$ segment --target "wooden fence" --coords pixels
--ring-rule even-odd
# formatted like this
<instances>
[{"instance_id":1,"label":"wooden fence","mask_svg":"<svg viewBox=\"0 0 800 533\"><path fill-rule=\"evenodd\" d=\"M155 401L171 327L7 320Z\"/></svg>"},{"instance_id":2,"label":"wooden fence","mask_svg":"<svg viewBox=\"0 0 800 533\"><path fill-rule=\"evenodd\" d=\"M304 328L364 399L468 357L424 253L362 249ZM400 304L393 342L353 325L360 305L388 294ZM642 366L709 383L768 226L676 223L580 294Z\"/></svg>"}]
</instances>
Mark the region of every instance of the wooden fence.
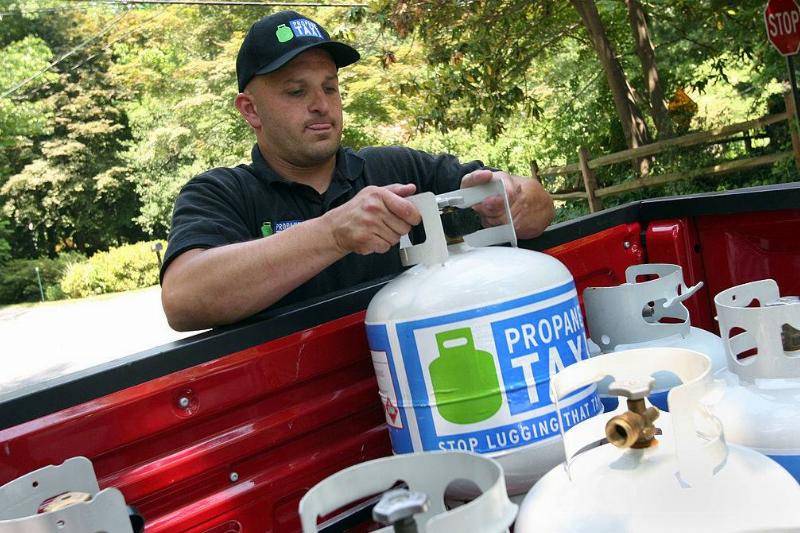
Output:
<instances>
[{"instance_id":1,"label":"wooden fence","mask_svg":"<svg viewBox=\"0 0 800 533\"><path fill-rule=\"evenodd\" d=\"M551 167L540 170L536 161L531 161L531 175L536 178L581 173L583 180L583 190L561 191L551 192L552 199L557 200L587 199L591 213L603 209L602 197L696 177L717 175L766 165L770 165L793 156L798 169L800 169L800 137L792 119L795 115L795 107L791 92L785 94L786 111L704 132L697 132L598 157L592 159L586 147L580 147L578 154L578 162L559 167ZM725 142L733 135L784 121L789 123L793 150L789 151L730 161L707 167L685 171L653 175L648 174L611 186L598 188L594 170L603 166L638 160L658 154L668 149L693 146L700 144L717 143Z\"/></svg>"}]
</instances>

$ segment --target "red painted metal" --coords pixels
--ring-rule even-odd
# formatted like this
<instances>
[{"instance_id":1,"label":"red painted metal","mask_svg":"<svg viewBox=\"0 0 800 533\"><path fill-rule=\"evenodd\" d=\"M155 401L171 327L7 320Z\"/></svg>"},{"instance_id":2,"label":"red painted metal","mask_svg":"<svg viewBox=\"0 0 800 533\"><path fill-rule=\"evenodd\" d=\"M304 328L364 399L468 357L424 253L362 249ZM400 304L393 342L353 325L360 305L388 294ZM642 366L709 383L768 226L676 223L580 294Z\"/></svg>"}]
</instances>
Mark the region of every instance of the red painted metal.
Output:
<instances>
[{"instance_id":1,"label":"red painted metal","mask_svg":"<svg viewBox=\"0 0 800 533\"><path fill-rule=\"evenodd\" d=\"M768 212L727 215L704 216L697 219L697 227L708 289L712 297L727 288L744 283L769 278L775 279L784 295L800 295L800 209ZM710 304L713 311L713 298Z\"/></svg>"},{"instance_id":2,"label":"red painted metal","mask_svg":"<svg viewBox=\"0 0 800 533\"><path fill-rule=\"evenodd\" d=\"M0 484L47 464L59 464L69 457L84 455L93 461L101 486L116 486L146 519L148 532L175 531L225 531L228 526L249 531L290 531L300 529L295 508L301 494L329 474L353 464L392 453L363 330L363 312L245 350L0 432ZM189 398L188 410L180 407L179 398Z\"/></svg>"},{"instance_id":3,"label":"red painted metal","mask_svg":"<svg viewBox=\"0 0 800 533\"><path fill-rule=\"evenodd\" d=\"M702 257L702 249L696 227L693 220L688 218L667 220L651 222L646 231L646 242L648 262L653 263L669 263L678 265L682 267L685 281L689 287L702 281L704 285L695 295L684 302L690 313L692 325L708 330L713 331L715 327L713 308L713 300L707 286L705 269Z\"/></svg>"},{"instance_id":4,"label":"red painted metal","mask_svg":"<svg viewBox=\"0 0 800 533\"><path fill-rule=\"evenodd\" d=\"M625 271L630 265L643 263L644 253L641 240L641 227L638 222L616 226L545 251L558 259L567 266L574 278L580 302L583 310L583 292L586 287L611 286L618 285L625 282Z\"/></svg>"}]
</instances>

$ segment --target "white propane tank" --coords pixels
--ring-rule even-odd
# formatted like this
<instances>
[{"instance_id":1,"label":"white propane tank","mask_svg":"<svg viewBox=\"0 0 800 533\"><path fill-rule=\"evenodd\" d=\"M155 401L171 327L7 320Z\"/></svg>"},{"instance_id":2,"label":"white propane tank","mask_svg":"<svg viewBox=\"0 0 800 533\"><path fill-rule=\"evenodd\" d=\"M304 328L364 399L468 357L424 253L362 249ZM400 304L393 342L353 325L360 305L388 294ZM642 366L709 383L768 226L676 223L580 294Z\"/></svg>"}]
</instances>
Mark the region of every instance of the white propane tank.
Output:
<instances>
[{"instance_id":1,"label":"white propane tank","mask_svg":"<svg viewBox=\"0 0 800 533\"><path fill-rule=\"evenodd\" d=\"M474 454L462 452L435 452L411 454L378 459L352 466L323 480L306 493L299 503L299 512L304 533L316 533L318 518L361 500L383 493L372 514L375 521L388 526L378 531L382 533L452 533L456 532L495 533L507 532L516 517L517 506L509 501L504 484L502 467L491 459ZM466 481L476 486L479 496L467 504L448 510L445 504L445 495L451 484ZM407 487L394 488L402 481Z\"/></svg>"},{"instance_id":2,"label":"white propane tank","mask_svg":"<svg viewBox=\"0 0 800 533\"><path fill-rule=\"evenodd\" d=\"M107 488L101 491L90 460L84 457L74 457L57 466L51 465L36 470L0 486L0 533L82 533L100 531L111 533L134 533L134 523L137 531L143 531L144 525L140 516L130 516L122 493L116 488Z\"/></svg>"},{"instance_id":3,"label":"white propane tank","mask_svg":"<svg viewBox=\"0 0 800 533\"><path fill-rule=\"evenodd\" d=\"M366 312L366 329L394 453L441 450L460 450L485 454L500 461L505 471L509 494L524 493L538 477L564 459L557 422L549 390L550 375L588 356L584 326L573 278L564 265L548 255L511 247L486 247L491 244L517 243L512 224L480 230L464 237L464 242L447 246L439 209L467 208L494 194L504 196L507 216L511 218L501 180L437 196L427 192L410 198L421 212L426 238L423 244L400 248L404 265L417 264L397 277L375 295ZM563 401L579 420L596 415L602 408L593 385L588 385Z\"/></svg>"},{"instance_id":4,"label":"white propane tank","mask_svg":"<svg viewBox=\"0 0 800 533\"><path fill-rule=\"evenodd\" d=\"M728 357L728 370L719 375L727 384L717 403L712 407L714 414L722 420L728 441L755 449L767 455L787 469L796 479L800 480L800 300L795 297L781 297L775 280L767 279L737 286L721 292L715 297L715 301L720 329ZM756 301L758 306L749 308Z\"/></svg>"},{"instance_id":5,"label":"white propane tank","mask_svg":"<svg viewBox=\"0 0 800 533\"><path fill-rule=\"evenodd\" d=\"M565 430L564 443L567 460L544 476L533 488L522 502L515 528L515 533L531 533L543 531L550 533L702 532L726 533L731 532L800 531L800 486L787 472L765 456L747 448L725 443L722 424L705 407L706 397L713 388L710 360L702 354L678 348L649 348L600 355L567 368L551 379L554 398L561 398L586 385L613 376L610 393L627 397L627 407L621 406L615 413L605 413ZM654 383L653 373L669 369L683 382L668 393L669 413L659 413L655 407L646 407L645 400Z\"/></svg>"},{"instance_id":6,"label":"white propane tank","mask_svg":"<svg viewBox=\"0 0 800 533\"><path fill-rule=\"evenodd\" d=\"M726 368L726 358L721 339L714 334L691 325L689 313L683 302L694 294L703 286L702 281L689 289L685 284L681 267L673 264L644 264L627 267L625 274L627 283L614 287L591 287L586 289L583 294L592 355L632 349L651 347L673 347L694 350L709 356L712 362L712 373ZM655 386L649 400L661 410L667 410L667 391L678 383L676 377L667 373L656 374ZM617 399L606 394L607 382L599 384L599 393L607 412L617 408ZM657 277L647 281L637 281L640 276Z\"/></svg>"}]
</instances>

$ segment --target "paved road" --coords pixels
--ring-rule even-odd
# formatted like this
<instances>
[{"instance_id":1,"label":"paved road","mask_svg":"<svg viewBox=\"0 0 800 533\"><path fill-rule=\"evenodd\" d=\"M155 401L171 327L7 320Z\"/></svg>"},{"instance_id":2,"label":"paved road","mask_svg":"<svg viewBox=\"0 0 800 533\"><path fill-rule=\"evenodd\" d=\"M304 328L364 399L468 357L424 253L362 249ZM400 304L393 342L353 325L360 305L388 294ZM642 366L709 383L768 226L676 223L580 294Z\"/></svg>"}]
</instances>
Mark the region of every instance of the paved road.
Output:
<instances>
[{"instance_id":1,"label":"paved road","mask_svg":"<svg viewBox=\"0 0 800 533\"><path fill-rule=\"evenodd\" d=\"M169 327L160 304L160 286L146 289L73 301L51 302L29 306L16 306L0 307L0 395L23 386L60 376L167 343L194 333L177 333Z\"/></svg>"}]
</instances>

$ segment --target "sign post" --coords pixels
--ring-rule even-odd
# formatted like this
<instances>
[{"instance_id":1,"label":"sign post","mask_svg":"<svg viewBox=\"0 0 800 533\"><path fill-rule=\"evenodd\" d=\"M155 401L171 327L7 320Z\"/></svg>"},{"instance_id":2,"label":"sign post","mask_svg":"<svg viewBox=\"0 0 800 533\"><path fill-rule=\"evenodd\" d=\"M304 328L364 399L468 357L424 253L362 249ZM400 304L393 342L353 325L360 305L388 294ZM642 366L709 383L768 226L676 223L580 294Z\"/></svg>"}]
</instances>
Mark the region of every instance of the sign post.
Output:
<instances>
[{"instance_id":1,"label":"sign post","mask_svg":"<svg viewBox=\"0 0 800 533\"><path fill-rule=\"evenodd\" d=\"M769 0L765 8L764 15L768 38L779 53L786 57L791 88L795 105L795 115L793 119L797 120L800 109L795 72L794 57L800 50L800 7L795 0Z\"/></svg>"}]
</instances>

